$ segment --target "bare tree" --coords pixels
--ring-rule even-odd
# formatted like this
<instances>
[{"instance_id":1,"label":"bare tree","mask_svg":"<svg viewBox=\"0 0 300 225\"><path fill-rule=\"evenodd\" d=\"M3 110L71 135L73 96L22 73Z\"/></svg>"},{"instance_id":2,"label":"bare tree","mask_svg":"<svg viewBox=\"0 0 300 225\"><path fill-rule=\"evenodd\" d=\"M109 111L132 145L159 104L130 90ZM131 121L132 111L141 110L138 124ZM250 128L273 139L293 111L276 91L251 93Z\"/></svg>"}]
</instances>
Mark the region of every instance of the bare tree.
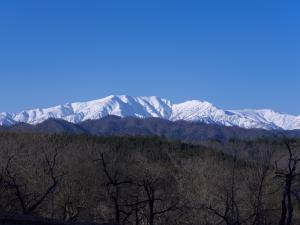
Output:
<instances>
[{"instance_id":1,"label":"bare tree","mask_svg":"<svg viewBox=\"0 0 300 225\"><path fill-rule=\"evenodd\" d=\"M50 181L49 185L45 190L38 193L32 192L28 187L27 183L22 181L12 167L12 162L14 157L10 156L7 162L5 169L5 173L7 178L6 181L8 188L12 190L21 208L22 214L30 214L34 213L37 208L43 203L50 194L54 191L58 184L60 175L56 175L57 158L58 154L57 149L51 159L46 153L44 154L45 166L44 170L46 175L49 177Z\"/></svg>"},{"instance_id":2,"label":"bare tree","mask_svg":"<svg viewBox=\"0 0 300 225\"><path fill-rule=\"evenodd\" d=\"M249 200L251 207L250 214L246 220L249 224L256 225L260 225L269 224L267 217L269 211L272 211L273 209L267 207L268 201L267 197L274 192L272 182L273 184L272 173L273 175L272 166L272 159L274 152L271 148L265 146L264 149L257 148L256 157L254 161L249 162L249 169L245 172L248 174L247 185L249 192Z\"/></svg>"},{"instance_id":3,"label":"bare tree","mask_svg":"<svg viewBox=\"0 0 300 225\"><path fill-rule=\"evenodd\" d=\"M105 175L107 180L105 185L106 187L107 192L114 206L114 218L116 223L119 224L123 223L122 224L126 223L126 221L131 214L131 211L128 211L124 209L124 203L122 203L122 193L124 185L128 185L132 184L132 181L128 178L126 178L122 177L121 172L117 169L109 169L103 153L101 153L100 156L100 160L102 164L103 171Z\"/></svg>"},{"instance_id":4,"label":"bare tree","mask_svg":"<svg viewBox=\"0 0 300 225\"><path fill-rule=\"evenodd\" d=\"M73 221L71 222L77 221L80 215L85 208L86 206L85 192L84 187L80 180L70 181L71 180L67 180L62 183L64 187L60 192L58 197L59 199L57 204L59 205L60 210L62 210L62 219L65 221Z\"/></svg>"},{"instance_id":5,"label":"bare tree","mask_svg":"<svg viewBox=\"0 0 300 225\"><path fill-rule=\"evenodd\" d=\"M229 188L223 187L223 188L225 192L225 197L223 201L223 210L217 209L210 205L207 208L210 212L214 214L218 217L225 222L226 225L239 225L241 224L240 219L241 221L239 207L237 203L236 194L237 189L236 184L237 163L237 159L236 154L233 159L232 166L229 179L230 183Z\"/></svg>"},{"instance_id":6,"label":"bare tree","mask_svg":"<svg viewBox=\"0 0 300 225\"><path fill-rule=\"evenodd\" d=\"M157 217L161 217L166 215L169 213L178 209L179 201L177 198L173 198L171 192L170 188L175 186L174 184L176 181L166 176L159 176L155 177L149 173L145 173L142 178L140 183L136 184L143 189L144 197L145 198L141 203L145 202L147 210L146 217L149 225L154 225Z\"/></svg>"},{"instance_id":7,"label":"bare tree","mask_svg":"<svg viewBox=\"0 0 300 225\"><path fill-rule=\"evenodd\" d=\"M284 179L284 183L283 188L281 204L281 215L279 223L279 225L290 225L292 224L293 216L294 209L292 200L293 196L293 185L300 173L297 167L300 160L299 154L298 154L292 149L292 145L291 141L285 138L284 140L284 144L288 152L288 158L287 169L280 169L278 168L278 164L276 161L276 176Z\"/></svg>"}]
</instances>

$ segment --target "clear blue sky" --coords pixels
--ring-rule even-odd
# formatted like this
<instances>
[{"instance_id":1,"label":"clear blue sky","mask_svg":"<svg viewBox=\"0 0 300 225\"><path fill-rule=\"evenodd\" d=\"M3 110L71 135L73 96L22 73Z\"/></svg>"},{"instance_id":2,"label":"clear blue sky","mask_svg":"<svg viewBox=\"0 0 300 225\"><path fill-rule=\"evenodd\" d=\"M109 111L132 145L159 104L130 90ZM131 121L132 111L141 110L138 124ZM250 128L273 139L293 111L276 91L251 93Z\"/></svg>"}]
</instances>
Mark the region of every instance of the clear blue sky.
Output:
<instances>
[{"instance_id":1,"label":"clear blue sky","mask_svg":"<svg viewBox=\"0 0 300 225\"><path fill-rule=\"evenodd\" d=\"M1 0L0 5L0 111L14 112L24 109L49 106L67 102L92 100L112 94L126 94L135 96L146 95L156 95L177 102L189 99L198 99L210 101L219 107L227 109L248 108L272 108L279 111L300 115L300 0L234 0L194 0L171 1L157 0L146 1L76 0L18 0Z\"/></svg>"}]
</instances>

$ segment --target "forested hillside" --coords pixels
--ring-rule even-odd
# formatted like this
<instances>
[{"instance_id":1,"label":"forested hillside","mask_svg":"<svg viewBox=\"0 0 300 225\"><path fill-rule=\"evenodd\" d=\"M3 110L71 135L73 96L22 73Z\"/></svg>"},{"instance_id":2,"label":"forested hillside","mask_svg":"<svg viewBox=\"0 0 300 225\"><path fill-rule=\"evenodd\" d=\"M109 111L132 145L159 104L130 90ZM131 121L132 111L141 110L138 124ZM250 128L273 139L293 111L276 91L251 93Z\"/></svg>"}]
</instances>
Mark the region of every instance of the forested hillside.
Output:
<instances>
[{"instance_id":1,"label":"forested hillside","mask_svg":"<svg viewBox=\"0 0 300 225\"><path fill-rule=\"evenodd\" d=\"M251 129L246 129L235 126L231 127L213 124L208 124L200 122L176 121L174 122L158 118L147 118L143 119L131 117L127 117L123 118L115 116L108 116L97 120L89 120L76 124L57 119L50 119L36 125L32 125L24 123L18 123L12 126L0 126L0 131L39 133L50 133L87 134L101 136L107 136L140 135L149 136L153 135L165 137L171 140L179 140L190 143L197 143L208 140L217 140L223 142L233 139L253 140L259 138L274 138L285 136L294 138L295 137L300 137L300 130L289 130L291 131L277 130Z\"/></svg>"},{"instance_id":2,"label":"forested hillside","mask_svg":"<svg viewBox=\"0 0 300 225\"><path fill-rule=\"evenodd\" d=\"M178 141L170 141L157 137L95 137L84 135L17 133L1 132L0 137L0 210L1 214L38 216L66 221L113 222L122 225L209 225L225 224L230 225L263 225L276 224L285 225L300 224L300 164L299 151L300 141L283 139L275 141L266 140L240 141L231 140L225 144L211 142L207 142L206 146L186 144Z\"/></svg>"}]
</instances>

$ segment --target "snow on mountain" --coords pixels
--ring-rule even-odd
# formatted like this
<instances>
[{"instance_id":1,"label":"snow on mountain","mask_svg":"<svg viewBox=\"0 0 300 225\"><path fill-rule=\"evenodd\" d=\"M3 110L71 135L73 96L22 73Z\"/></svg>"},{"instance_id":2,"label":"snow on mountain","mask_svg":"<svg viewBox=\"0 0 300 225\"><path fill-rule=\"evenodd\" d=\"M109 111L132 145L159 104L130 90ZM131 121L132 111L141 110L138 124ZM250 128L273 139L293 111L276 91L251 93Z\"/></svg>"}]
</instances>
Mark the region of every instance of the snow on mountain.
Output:
<instances>
[{"instance_id":1,"label":"snow on mountain","mask_svg":"<svg viewBox=\"0 0 300 225\"><path fill-rule=\"evenodd\" d=\"M3 126L3 125L6 126L13 125L15 122L10 114L6 113L0 113L0 125Z\"/></svg>"},{"instance_id":2,"label":"snow on mountain","mask_svg":"<svg viewBox=\"0 0 300 225\"><path fill-rule=\"evenodd\" d=\"M241 116L242 117L246 117L258 122L258 123L267 125L269 126L264 129L282 129L287 130L300 129L300 116L295 116L286 114L282 114L273 110L266 109L262 109L260 110L232 110L232 112Z\"/></svg>"},{"instance_id":3,"label":"snow on mountain","mask_svg":"<svg viewBox=\"0 0 300 225\"><path fill-rule=\"evenodd\" d=\"M69 103L49 108L27 110L16 114L0 113L0 125L12 125L18 122L22 122L32 124L38 124L50 118L62 119L74 123L78 123L89 119L94 120L110 115L114 115L122 117L126 117L130 116L142 118L153 117L161 118L173 121L179 120L196 121L212 124L216 124L228 126L238 126L244 128L259 128L271 130L274 129L282 129L287 130L300 129L300 116L296 116L278 113L272 110L223 110L216 107L208 102L196 100L192 100L177 104L173 104L168 100L154 96L146 97L133 97L125 95L112 95L105 98L92 101L85 102Z\"/></svg>"}]
</instances>

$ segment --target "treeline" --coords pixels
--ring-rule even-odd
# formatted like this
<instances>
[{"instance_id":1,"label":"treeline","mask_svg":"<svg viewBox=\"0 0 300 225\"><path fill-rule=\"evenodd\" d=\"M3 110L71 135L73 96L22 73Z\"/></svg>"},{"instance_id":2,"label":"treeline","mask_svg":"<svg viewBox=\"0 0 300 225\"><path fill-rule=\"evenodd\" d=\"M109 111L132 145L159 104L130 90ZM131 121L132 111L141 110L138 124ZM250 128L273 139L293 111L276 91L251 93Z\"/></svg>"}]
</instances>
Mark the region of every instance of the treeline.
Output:
<instances>
[{"instance_id":1,"label":"treeline","mask_svg":"<svg viewBox=\"0 0 300 225\"><path fill-rule=\"evenodd\" d=\"M122 225L215 225L219 224L234 225L267 225L274 224L285 225L300 224L300 141L283 139L275 141L262 140L245 142L233 140L222 146L226 153L220 151L221 147L211 143L205 146L185 144L175 141L171 142L157 137L95 137L83 135L60 135L9 133L0 133L0 213L12 215L33 215L67 221L113 222Z\"/></svg>"}]
</instances>

